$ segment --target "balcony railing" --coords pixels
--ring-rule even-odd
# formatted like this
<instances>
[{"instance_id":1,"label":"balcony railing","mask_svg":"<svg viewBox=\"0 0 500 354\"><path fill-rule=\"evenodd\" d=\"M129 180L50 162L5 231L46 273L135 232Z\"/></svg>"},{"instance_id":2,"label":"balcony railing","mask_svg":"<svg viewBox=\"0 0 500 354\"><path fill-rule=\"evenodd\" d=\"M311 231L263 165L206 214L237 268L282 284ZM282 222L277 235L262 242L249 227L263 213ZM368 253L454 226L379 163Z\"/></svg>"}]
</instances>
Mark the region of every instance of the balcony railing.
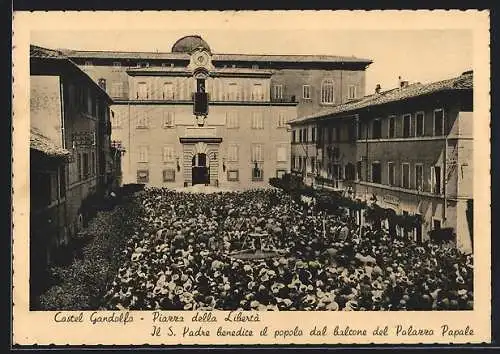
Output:
<instances>
[{"instance_id":1,"label":"balcony railing","mask_svg":"<svg viewBox=\"0 0 500 354\"><path fill-rule=\"evenodd\" d=\"M296 103L298 102L296 96L294 95L289 96L275 97L273 95L270 100L270 101L274 103Z\"/></svg>"}]
</instances>

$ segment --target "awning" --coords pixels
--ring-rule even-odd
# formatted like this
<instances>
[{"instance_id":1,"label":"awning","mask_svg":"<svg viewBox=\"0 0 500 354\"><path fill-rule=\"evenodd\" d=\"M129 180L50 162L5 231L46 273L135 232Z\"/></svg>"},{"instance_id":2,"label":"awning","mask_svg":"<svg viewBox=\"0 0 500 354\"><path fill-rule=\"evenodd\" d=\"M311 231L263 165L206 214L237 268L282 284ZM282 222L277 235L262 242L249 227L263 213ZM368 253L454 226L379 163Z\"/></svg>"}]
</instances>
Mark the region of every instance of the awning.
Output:
<instances>
[{"instance_id":1,"label":"awning","mask_svg":"<svg viewBox=\"0 0 500 354\"><path fill-rule=\"evenodd\" d=\"M67 150L57 146L52 140L42 134L39 130L35 128L30 128L30 149L41 152L49 157L60 158L68 158L71 153Z\"/></svg>"}]
</instances>

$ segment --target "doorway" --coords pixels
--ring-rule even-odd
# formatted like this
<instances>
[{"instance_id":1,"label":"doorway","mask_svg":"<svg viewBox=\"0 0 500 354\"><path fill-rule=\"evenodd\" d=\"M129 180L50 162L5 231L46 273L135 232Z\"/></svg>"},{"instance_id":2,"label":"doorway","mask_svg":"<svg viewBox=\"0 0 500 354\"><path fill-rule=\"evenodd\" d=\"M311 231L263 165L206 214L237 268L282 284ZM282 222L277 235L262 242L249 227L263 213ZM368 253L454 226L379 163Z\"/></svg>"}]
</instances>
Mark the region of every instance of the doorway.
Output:
<instances>
[{"instance_id":1,"label":"doorway","mask_svg":"<svg viewBox=\"0 0 500 354\"><path fill-rule=\"evenodd\" d=\"M210 176L208 163L207 159L207 155L204 153L198 153L193 156L192 161L192 185L201 184L210 184Z\"/></svg>"}]
</instances>

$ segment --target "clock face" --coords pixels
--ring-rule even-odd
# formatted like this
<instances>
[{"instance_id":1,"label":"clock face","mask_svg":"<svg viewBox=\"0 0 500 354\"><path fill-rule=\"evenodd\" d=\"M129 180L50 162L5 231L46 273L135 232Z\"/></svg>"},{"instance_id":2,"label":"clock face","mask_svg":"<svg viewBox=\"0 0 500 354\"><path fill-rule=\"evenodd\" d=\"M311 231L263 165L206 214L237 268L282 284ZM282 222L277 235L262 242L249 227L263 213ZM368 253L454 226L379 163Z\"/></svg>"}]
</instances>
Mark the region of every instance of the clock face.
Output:
<instances>
[{"instance_id":1,"label":"clock face","mask_svg":"<svg viewBox=\"0 0 500 354\"><path fill-rule=\"evenodd\" d=\"M199 54L198 56L197 54L195 61L197 65L203 66L207 64L208 60L207 56L203 54Z\"/></svg>"}]
</instances>

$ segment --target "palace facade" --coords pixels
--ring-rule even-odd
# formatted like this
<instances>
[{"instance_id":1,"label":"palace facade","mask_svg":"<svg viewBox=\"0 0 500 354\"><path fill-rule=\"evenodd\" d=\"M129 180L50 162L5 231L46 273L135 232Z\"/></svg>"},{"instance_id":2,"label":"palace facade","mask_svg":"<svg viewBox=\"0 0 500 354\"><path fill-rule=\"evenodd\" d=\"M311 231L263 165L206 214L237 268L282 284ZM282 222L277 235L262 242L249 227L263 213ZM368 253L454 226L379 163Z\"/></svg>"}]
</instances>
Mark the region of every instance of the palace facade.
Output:
<instances>
[{"instance_id":1,"label":"palace facade","mask_svg":"<svg viewBox=\"0 0 500 354\"><path fill-rule=\"evenodd\" d=\"M349 57L301 55L218 54L213 52L207 43L199 36L187 36L178 40L169 53L82 51L64 50L66 54L113 98L112 114L113 142L126 151L122 159L123 183L143 183L150 186L181 187L197 184L207 184L229 189L241 189L266 187L270 177L279 176L290 170L290 135L288 121L297 117L316 113L338 104L364 96L365 70L372 60ZM201 70L203 74L203 90L208 94L209 110L205 118L193 114L193 94L198 91Z\"/></svg>"}]
</instances>

